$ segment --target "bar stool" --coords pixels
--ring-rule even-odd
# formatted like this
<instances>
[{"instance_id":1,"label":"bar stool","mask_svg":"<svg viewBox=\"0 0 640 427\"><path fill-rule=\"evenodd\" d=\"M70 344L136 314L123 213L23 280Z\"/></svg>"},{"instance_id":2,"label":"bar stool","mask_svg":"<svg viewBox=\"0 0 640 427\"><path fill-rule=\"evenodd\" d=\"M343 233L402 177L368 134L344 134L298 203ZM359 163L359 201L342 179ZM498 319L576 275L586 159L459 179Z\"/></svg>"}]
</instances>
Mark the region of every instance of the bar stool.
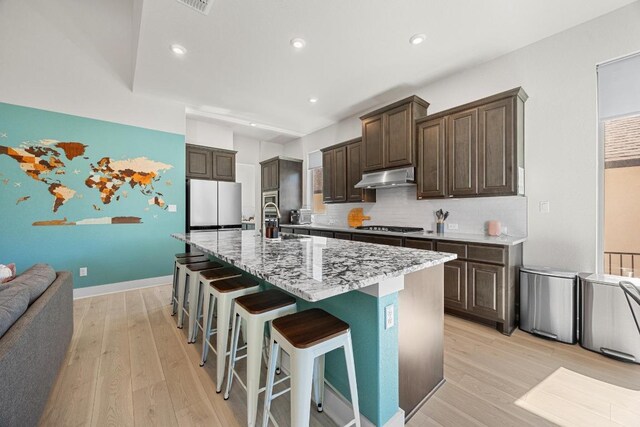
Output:
<instances>
[{"instance_id":1,"label":"bar stool","mask_svg":"<svg viewBox=\"0 0 640 427\"><path fill-rule=\"evenodd\" d=\"M207 261L184 265L182 268L185 272L185 279L182 286L179 286L178 291L178 303L179 309L177 325L179 329L183 328L184 318L185 312L188 317L191 313L191 307L187 311L189 291L196 286L195 283L199 283L199 274L206 270L219 269L223 268L223 265L214 261ZM189 329L188 342L193 333L190 322ZM190 317L191 322L191 317L196 317L195 315Z\"/></svg>"},{"instance_id":2,"label":"bar stool","mask_svg":"<svg viewBox=\"0 0 640 427\"><path fill-rule=\"evenodd\" d=\"M178 306L179 290L184 287L184 282L186 278L186 272L182 267L187 264L191 264L201 262L205 262L210 261L206 255L190 255L177 257L177 255L186 255L184 254L177 254L174 263L173 285L171 301L172 307L172 315L176 314Z\"/></svg>"},{"instance_id":3,"label":"bar stool","mask_svg":"<svg viewBox=\"0 0 640 427\"><path fill-rule=\"evenodd\" d=\"M258 394L266 389L259 388L261 360L261 356L265 335L265 324L270 323L273 319L296 312L297 308L296 298L276 289L264 291L236 298L233 311L231 348L227 376L227 383L224 397L227 401L233 382L234 375L247 393L247 424L251 427L255 426L258 404ZM246 329L247 355L237 357L241 323L244 319L247 324ZM236 361L247 358L247 369L246 386L240 377L235 370ZM278 380L278 383L285 381L288 377Z\"/></svg>"},{"instance_id":4,"label":"bar stool","mask_svg":"<svg viewBox=\"0 0 640 427\"><path fill-rule=\"evenodd\" d=\"M318 410L321 411L324 397L324 354L343 346L346 361L354 418L345 427L353 425L360 427L360 417L353 351L349 324L318 308L314 308L272 320L272 330L271 347L267 377L263 419L263 427L267 427L269 422L271 401L288 391L288 389L273 395L274 378L276 367L276 358L280 347L290 355L291 390L291 425L299 427L308 426L310 420L309 403L311 398L312 380L314 384L313 391Z\"/></svg>"},{"instance_id":5,"label":"bar stool","mask_svg":"<svg viewBox=\"0 0 640 427\"><path fill-rule=\"evenodd\" d=\"M259 282L248 277L241 276L235 269L224 268L222 269L212 270L201 273L200 278L204 288L202 293L203 297L202 311L204 315L202 327L203 335L203 342L201 366L206 362L209 348L213 349L217 357L216 374L216 392L220 393L222 389L222 383L224 378L229 328L231 320L231 309L235 298L257 292L261 289ZM214 307L217 311L216 328L212 330ZM215 349L210 342L210 336L217 334ZM229 274L235 274L230 279Z\"/></svg>"}]
</instances>

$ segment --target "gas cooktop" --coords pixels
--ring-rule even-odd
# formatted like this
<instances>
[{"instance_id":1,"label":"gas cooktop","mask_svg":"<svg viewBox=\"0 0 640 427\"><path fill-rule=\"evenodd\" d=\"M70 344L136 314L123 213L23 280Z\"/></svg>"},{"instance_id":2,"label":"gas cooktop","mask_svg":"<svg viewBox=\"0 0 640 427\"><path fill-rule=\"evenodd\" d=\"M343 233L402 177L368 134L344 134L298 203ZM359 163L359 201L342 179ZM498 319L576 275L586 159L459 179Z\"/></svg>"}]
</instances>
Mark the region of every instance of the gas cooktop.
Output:
<instances>
[{"instance_id":1,"label":"gas cooktop","mask_svg":"<svg viewBox=\"0 0 640 427\"><path fill-rule=\"evenodd\" d=\"M394 226L372 225L365 226L359 226L355 229L364 230L374 231L391 232L398 232L403 233L418 232L423 231L423 228L415 227Z\"/></svg>"}]
</instances>

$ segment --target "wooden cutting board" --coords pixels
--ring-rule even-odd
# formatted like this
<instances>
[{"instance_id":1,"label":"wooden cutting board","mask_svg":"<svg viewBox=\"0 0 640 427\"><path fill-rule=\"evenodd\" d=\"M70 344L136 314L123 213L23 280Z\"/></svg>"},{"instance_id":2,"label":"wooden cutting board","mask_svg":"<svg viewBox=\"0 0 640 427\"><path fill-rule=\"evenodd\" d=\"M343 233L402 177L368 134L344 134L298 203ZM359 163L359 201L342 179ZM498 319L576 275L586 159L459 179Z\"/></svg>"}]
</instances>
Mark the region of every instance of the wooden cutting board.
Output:
<instances>
[{"instance_id":1,"label":"wooden cutting board","mask_svg":"<svg viewBox=\"0 0 640 427\"><path fill-rule=\"evenodd\" d=\"M354 208L349 211L348 216L348 223L349 227L356 228L354 227L362 226L364 220L371 220L371 217L363 214L363 208Z\"/></svg>"}]
</instances>

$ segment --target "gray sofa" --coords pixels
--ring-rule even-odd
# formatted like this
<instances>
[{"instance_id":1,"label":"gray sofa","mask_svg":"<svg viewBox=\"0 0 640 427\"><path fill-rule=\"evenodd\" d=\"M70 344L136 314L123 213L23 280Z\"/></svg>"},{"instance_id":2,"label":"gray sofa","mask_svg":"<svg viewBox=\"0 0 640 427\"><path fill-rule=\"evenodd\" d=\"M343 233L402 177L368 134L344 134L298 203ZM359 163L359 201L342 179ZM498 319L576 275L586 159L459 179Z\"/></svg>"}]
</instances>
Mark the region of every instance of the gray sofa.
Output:
<instances>
[{"instance_id":1,"label":"gray sofa","mask_svg":"<svg viewBox=\"0 0 640 427\"><path fill-rule=\"evenodd\" d=\"M73 283L71 274L67 272L55 273L55 280L37 297L20 317L0 338L0 426L36 426L46 405L49 395L67 351L73 331ZM44 274L35 273L36 279L43 280ZM9 287L0 292L9 292ZM21 280L28 286L27 280Z\"/></svg>"}]
</instances>

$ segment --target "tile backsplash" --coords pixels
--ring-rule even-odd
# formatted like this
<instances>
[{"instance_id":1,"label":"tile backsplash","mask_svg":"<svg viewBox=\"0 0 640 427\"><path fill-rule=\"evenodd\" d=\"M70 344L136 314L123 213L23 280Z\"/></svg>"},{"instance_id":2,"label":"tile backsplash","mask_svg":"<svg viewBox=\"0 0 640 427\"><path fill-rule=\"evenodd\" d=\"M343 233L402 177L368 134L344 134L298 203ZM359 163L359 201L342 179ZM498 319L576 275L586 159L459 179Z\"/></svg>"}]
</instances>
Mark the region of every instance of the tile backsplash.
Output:
<instances>
[{"instance_id":1,"label":"tile backsplash","mask_svg":"<svg viewBox=\"0 0 640 427\"><path fill-rule=\"evenodd\" d=\"M521 196L499 197L486 197L459 199L416 200L416 186L403 187L377 190L376 203L364 203L330 204L326 205L326 213L321 215L313 215L313 224L323 225L347 226L347 215L352 208L362 207L365 215L371 216L371 221L364 221L364 225L390 225L422 227L426 230L435 230L435 211L439 209L450 212L446 224L458 224L458 233L484 234L487 220L497 220L501 222L503 228L503 233L514 236L527 236L527 198Z\"/></svg>"}]
</instances>

